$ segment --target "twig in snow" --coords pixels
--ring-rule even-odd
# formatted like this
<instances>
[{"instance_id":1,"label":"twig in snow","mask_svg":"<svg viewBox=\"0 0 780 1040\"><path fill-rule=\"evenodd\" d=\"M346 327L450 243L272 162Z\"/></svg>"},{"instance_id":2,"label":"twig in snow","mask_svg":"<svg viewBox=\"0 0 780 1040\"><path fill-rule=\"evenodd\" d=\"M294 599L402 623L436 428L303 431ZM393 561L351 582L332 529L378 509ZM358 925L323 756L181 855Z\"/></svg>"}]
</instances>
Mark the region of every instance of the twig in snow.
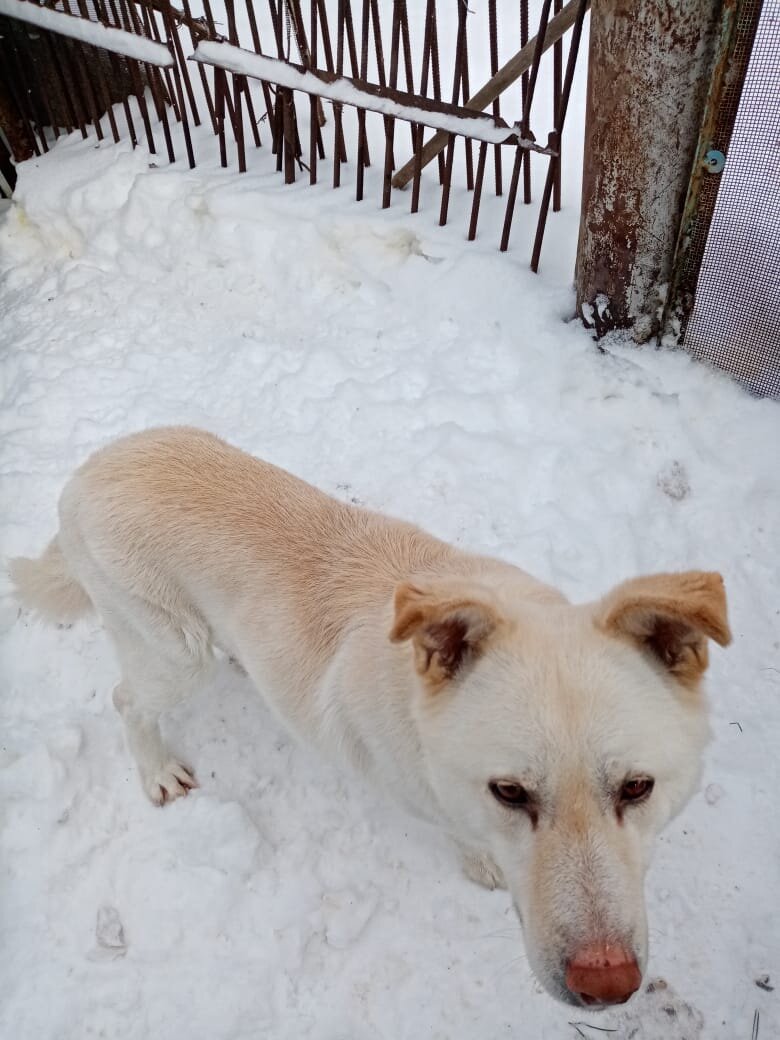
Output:
<instances>
[{"instance_id":1,"label":"twig in snow","mask_svg":"<svg viewBox=\"0 0 780 1040\"><path fill-rule=\"evenodd\" d=\"M741 734L743 732L741 724L738 722L731 722L729 725L738 727Z\"/></svg>"},{"instance_id":2,"label":"twig in snow","mask_svg":"<svg viewBox=\"0 0 780 1040\"><path fill-rule=\"evenodd\" d=\"M587 1036L581 1031L580 1027L582 1027L600 1032L609 1033L613 1033L617 1032L617 1028L611 1027L606 1027L594 1025L583 1021L577 1022L570 1021L568 1024L572 1026L576 1029L580 1036L587 1040Z\"/></svg>"},{"instance_id":3,"label":"twig in snow","mask_svg":"<svg viewBox=\"0 0 780 1040\"><path fill-rule=\"evenodd\" d=\"M754 1013L753 1026L751 1036L751 1040L758 1040L759 1032L759 1028L760 1014L757 1008Z\"/></svg>"}]
</instances>

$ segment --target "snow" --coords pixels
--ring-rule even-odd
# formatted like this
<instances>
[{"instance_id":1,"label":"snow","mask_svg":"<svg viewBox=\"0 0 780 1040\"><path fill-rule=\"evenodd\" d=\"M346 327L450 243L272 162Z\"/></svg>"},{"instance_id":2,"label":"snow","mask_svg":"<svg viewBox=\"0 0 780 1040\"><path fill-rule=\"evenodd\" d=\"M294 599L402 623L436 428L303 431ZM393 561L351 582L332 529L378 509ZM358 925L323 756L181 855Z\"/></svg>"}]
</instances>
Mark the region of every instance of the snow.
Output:
<instances>
[{"instance_id":1,"label":"snow","mask_svg":"<svg viewBox=\"0 0 780 1040\"><path fill-rule=\"evenodd\" d=\"M423 124L432 128L494 144L509 143L522 143L549 154L548 150L523 137L518 126L496 125L496 121L488 115L460 116L395 101L359 87L344 78L329 81L307 70L301 70L290 64L267 56L247 51L225 42L204 41L199 43L191 58L196 61L293 89L389 116Z\"/></svg>"},{"instance_id":2,"label":"snow","mask_svg":"<svg viewBox=\"0 0 780 1040\"><path fill-rule=\"evenodd\" d=\"M577 225L577 138L568 139L563 214L550 216L540 276L527 271L527 249L537 210L519 209L509 255L495 249L503 211L485 200L478 242L465 244L463 221L438 229L435 174L424 180L422 213L411 218L404 203L379 211L380 162L367 172L367 202L357 206L348 190L281 184L267 147L250 153L250 173L219 170L216 141L201 127L196 170L73 133L22 167L13 204L0 215L1 554L36 553L55 530L57 496L68 475L89 453L117 435L159 423L201 425L340 496L415 521L457 544L506 557L582 600L637 572L701 566L721 569L729 592L735 646L712 654L713 740L700 793L661 839L647 885L653 985L624 1007L594 1015L557 1005L533 982L506 892L487 893L463 878L449 843L333 764L292 743L241 674L225 661L215 681L166 721L171 741L196 767L202 788L160 811L143 799L110 697L118 666L96 621L50 630L19 614L6 583L0 590L0 664L3 680L0 762L0 1036L28 1039L358 1040L591 1039L726 1040L748 1036L757 1010L762 1040L780 1035L780 852L777 823L780 658L778 409L684 355L609 342L603 354L576 321L570 284ZM455 184L452 211L469 203Z\"/></svg>"},{"instance_id":3,"label":"snow","mask_svg":"<svg viewBox=\"0 0 780 1040\"><path fill-rule=\"evenodd\" d=\"M173 59L167 47L161 44L118 28L109 27L96 22L40 6L33 0L0 0L0 14L23 21L49 31L119 54L162 67L173 66Z\"/></svg>"}]
</instances>

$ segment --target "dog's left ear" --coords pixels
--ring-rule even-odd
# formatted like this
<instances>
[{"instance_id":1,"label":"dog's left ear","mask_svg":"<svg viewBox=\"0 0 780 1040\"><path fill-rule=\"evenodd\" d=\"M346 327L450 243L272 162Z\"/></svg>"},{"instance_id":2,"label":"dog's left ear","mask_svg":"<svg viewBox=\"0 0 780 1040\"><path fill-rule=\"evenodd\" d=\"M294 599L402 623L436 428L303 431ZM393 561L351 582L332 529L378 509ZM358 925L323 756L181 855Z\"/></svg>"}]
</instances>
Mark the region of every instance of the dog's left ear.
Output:
<instances>
[{"instance_id":1,"label":"dog's left ear","mask_svg":"<svg viewBox=\"0 0 780 1040\"><path fill-rule=\"evenodd\" d=\"M493 604L489 590L465 581L441 579L420 586L405 582L396 589L394 603L394 622L389 639L397 644L412 639L417 670L431 690L437 690L447 681L453 678L467 663L481 653L487 640L496 630L501 622L499 612Z\"/></svg>"},{"instance_id":2,"label":"dog's left ear","mask_svg":"<svg viewBox=\"0 0 780 1040\"><path fill-rule=\"evenodd\" d=\"M707 638L712 639L722 646L728 645L732 638L728 622L725 586L719 573L693 571L676 574L661 574L634 579L619 586L606 596L597 607L596 625L608 633L628 637L654 654L667 669L682 682L693 685L700 679L708 664Z\"/></svg>"}]
</instances>

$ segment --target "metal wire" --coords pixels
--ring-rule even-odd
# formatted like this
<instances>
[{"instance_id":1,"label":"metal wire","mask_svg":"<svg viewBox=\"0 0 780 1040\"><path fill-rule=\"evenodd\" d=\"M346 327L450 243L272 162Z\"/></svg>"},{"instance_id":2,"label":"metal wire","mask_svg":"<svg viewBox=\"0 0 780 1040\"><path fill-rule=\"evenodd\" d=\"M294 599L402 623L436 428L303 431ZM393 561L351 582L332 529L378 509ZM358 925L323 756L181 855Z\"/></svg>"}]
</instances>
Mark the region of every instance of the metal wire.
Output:
<instances>
[{"instance_id":1,"label":"metal wire","mask_svg":"<svg viewBox=\"0 0 780 1040\"><path fill-rule=\"evenodd\" d=\"M780 397L780 177L780 0L764 0L740 97L738 84L731 88L736 97L722 99L721 110L738 105L725 166L720 177L706 177L702 191L716 194L694 296L693 308L685 330L684 348L695 356L729 372L755 394ZM740 17L748 25L762 0L752 0L744 5Z\"/></svg>"}]
</instances>

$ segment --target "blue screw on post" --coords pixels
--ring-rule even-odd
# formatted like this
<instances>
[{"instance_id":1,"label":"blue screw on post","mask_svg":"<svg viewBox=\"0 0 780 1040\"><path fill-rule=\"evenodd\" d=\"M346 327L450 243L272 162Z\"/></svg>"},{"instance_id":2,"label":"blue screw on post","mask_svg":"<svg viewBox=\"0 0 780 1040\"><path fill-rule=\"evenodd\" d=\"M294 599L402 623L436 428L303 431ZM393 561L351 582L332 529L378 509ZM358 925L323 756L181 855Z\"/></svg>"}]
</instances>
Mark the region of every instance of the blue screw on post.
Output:
<instances>
[{"instance_id":1,"label":"blue screw on post","mask_svg":"<svg viewBox=\"0 0 780 1040\"><path fill-rule=\"evenodd\" d=\"M703 158L702 163L708 173L717 174L723 170L725 163L725 155L720 151L713 149L709 149Z\"/></svg>"}]
</instances>

